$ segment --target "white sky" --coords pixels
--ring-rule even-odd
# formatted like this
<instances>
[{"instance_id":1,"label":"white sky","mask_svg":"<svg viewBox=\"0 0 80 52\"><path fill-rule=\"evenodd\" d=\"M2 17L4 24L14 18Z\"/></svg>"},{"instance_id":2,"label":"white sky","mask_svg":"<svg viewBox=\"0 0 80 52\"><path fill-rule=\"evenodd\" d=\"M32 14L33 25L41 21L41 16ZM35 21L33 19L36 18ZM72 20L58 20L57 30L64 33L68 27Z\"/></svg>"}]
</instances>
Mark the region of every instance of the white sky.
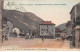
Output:
<instances>
[{"instance_id":1,"label":"white sky","mask_svg":"<svg viewBox=\"0 0 80 52\"><path fill-rule=\"evenodd\" d=\"M19 10L25 12L23 11L27 12L31 12L35 14L42 19L46 21L51 21L56 24L56 26L63 23L68 22L66 21L70 20L70 14L69 14L71 10L74 5L80 2L80 0L4 0L4 8L7 9L14 9ZM21 4L67 4L65 5L19 5ZM10 2L16 2L14 3L18 5L6 5Z\"/></svg>"}]
</instances>

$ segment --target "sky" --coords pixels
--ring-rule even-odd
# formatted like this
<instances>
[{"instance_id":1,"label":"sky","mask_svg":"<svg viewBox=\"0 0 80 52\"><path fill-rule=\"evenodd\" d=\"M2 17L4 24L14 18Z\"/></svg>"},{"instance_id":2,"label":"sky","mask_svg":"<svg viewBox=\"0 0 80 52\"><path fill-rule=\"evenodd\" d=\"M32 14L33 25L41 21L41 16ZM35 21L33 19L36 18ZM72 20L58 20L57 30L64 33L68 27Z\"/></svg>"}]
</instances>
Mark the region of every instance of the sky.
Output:
<instances>
[{"instance_id":1,"label":"sky","mask_svg":"<svg viewBox=\"0 0 80 52\"><path fill-rule=\"evenodd\" d=\"M56 24L56 26L57 26L61 24L65 23L70 20L70 12L73 6L79 3L80 1L80 0L4 0L4 9L17 10L24 12L31 12L35 14L37 16L46 21L53 21L51 22ZM41 4L43 5L38 5Z\"/></svg>"}]
</instances>

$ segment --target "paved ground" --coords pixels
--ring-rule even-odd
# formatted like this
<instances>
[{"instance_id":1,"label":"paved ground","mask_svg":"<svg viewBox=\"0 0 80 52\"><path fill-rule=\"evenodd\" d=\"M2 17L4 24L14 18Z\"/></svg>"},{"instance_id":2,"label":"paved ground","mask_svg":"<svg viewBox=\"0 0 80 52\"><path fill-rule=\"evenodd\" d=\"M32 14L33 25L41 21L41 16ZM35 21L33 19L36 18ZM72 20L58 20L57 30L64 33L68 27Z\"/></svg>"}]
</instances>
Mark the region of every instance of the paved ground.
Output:
<instances>
[{"instance_id":1,"label":"paved ground","mask_svg":"<svg viewBox=\"0 0 80 52\"><path fill-rule=\"evenodd\" d=\"M71 49L70 46L70 42L68 41L64 41L64 43L62 47L60 48L65 49Z\"/></svg>"},{"instance_id":2,"label":"paved ground","mask_svg":"<svg viewBox=\"0 0 80 52\"><path fill-rule=\"evenodd\" d=\"M4 41L3 46L4 47L12 47L10 46L15 47L19 48L17 47L22 48L61 48L63 46L64 42L65 41L59 40L58 41L54 39L45 39L44 42L39 38L33 39L26 39L26 40L23 38L11 38L7 41Z\"/></svg>"},{"instance_id":3,"label":"paved ground","mask_svg":"<svg viewBox=\"0 0 80 52\"><path fill-rule=\"evenodd\" d=\"M44 42L39 38L31 39L26 39L26 40L23 38L9 38L9 40L8 41L4 41L4 43L3 43L1 48L2 50L6 49L10 49L23 48L48 48L56 50L54 49L58 48L56 49L61 49L65 50L66 49L72 51L73 50L74 51L78 49L73 48L75 49L71 49L70 46L69 41L65 41L59 40L58 41L55 39L45 39ZM79 48L78 50L80 50Z\"/></svg>"}]
</instances>

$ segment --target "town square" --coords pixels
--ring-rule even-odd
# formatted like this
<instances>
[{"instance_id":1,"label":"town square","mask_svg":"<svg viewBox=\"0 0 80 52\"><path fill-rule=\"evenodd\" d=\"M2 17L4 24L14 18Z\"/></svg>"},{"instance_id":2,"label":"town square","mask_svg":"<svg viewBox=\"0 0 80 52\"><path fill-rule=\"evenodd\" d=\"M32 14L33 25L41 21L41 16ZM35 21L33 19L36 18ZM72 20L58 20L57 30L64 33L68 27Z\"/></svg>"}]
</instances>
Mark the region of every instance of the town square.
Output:
<instances>
[{"instance_id":1,"label":"town square","mask_svg":"<svg viewBox=\"0 0 80 52\"><path fill-rule=\"evenodd\" d=\"M4 0L0 0L0 50L10 49L25 48L33 48L31 49L38 48L43 48L56 49L60 49L75 50L79 50L80 52L80 4L79 2L71 3L73 4L69 3L69 5L67 4L50 4L46 1L49 4L43 4L39 3L38 5L36 2L38 2L38 1L34 2L30 1L28 2L32 3L34 4L31 4L23 4L25 3L29 3L24 1L23 2L16 0L18 1ZM63 7L59 8L60 6L64 6ZM49 2L52 3L52 0ZM62 0L60 1L64 2ZM39 1L41 2L42 2L44 1ZM19 5L19 6L16 5L20 4ZM35 5L34 3L36 3ZM25 5L27 6L24 6ZM67 8L68 7L70 8Z\"/></svg>"}]
</instances>

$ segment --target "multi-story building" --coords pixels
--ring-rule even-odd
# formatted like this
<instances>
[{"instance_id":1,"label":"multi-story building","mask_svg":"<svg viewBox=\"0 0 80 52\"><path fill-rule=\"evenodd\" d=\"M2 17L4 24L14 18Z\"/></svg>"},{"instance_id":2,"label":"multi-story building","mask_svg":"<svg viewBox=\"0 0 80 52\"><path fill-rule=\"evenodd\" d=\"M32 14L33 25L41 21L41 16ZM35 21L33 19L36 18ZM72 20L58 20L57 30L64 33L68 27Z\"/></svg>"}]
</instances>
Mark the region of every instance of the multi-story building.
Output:
<instances>
[{"instance_id":1,"label":"multi-story building","mask_svg":"<svg viewBox=\"0 0 80 52\"><path fill-rule=\"evenodd\" d=\"M71 35L72 30L71 21L68 21L66 25L66 34L71 36L72 34Z\"/></svg>"},{"instance_id":2,"label":"multi-story building","mask_svg":"<svg viewBox=\"0 0 80 52\"><path fill-rule=\"evenodd\" d=\"M55 24L50 21L44 21L44 22L40 24L39 29L40 27L40 37L49 38L54 38L55 36Z\"/></svg>"},{"instance_id":3,"label":"multi-story building","mask_svg":"<svg viewBox=\"0 0 80 52\"><path fill-rule=\"evenodd\" d=\"M73 7L70 13L71 15L71 20L72 32L72 44L75 48L76 41L75 43L76 40L74 39L76 39L80 36L74 36L76 35L75 32L75 27L78 25L80 25L80 3L79 3L74 6Z\"/></svg>"},{"instance_id":4,"label":"multi-story building","mask_svg":"<svg viewBox=\"0 0 80 52\"><path fill-rule=\"evenodd\" d=\"M68 21L66 25L66 39L71 41L72 39L72 30L71 21Z\"/></svg>"},{"instance_id":5,"label":"multi-story building","mask_svg":"<svg viewBox=\"0 0 80 52\"><path fill-rule=\"evenodd\" d=\"M55 31L55 37L58 38L61 36L61 30L58 28L56 28Z\"/></svg>"}]
</instances>

